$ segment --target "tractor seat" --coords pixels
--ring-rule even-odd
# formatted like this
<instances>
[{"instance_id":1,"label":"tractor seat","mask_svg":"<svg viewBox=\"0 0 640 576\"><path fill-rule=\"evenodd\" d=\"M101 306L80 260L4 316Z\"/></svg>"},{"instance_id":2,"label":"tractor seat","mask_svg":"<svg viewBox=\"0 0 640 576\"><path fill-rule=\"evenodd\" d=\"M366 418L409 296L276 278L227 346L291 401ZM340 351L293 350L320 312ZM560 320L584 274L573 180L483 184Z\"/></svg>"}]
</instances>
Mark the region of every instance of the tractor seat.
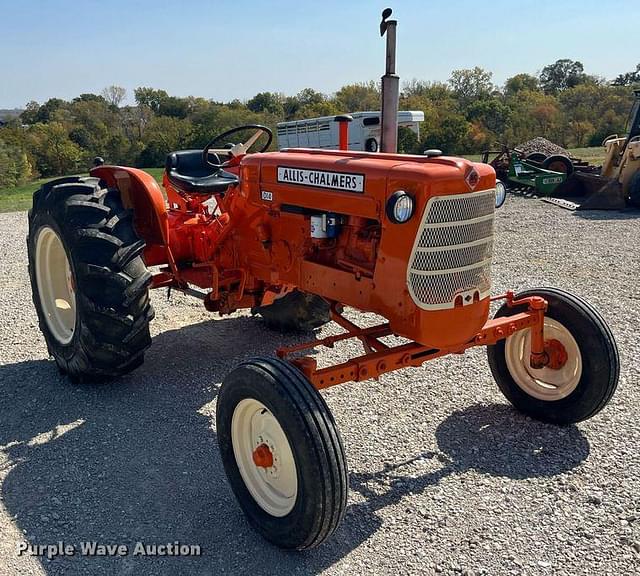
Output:
<instances>
[{"instance_id":1,"label":"tractor seat","mask_svg":"<svg viewBox=\"0 0 640 576\"><path fill-rule=\"evenodd\" d=\"M237 184L239 180L237 176L224 170L211 166L204 161L202 150L185 150L170 153L167 157L165 167L169 181L178 189L191 194L204 194L208 195L225 192L229 186ZM214 154L210 154L213 161L220 163L219 158Z\"/></svg>"}]
</instances>

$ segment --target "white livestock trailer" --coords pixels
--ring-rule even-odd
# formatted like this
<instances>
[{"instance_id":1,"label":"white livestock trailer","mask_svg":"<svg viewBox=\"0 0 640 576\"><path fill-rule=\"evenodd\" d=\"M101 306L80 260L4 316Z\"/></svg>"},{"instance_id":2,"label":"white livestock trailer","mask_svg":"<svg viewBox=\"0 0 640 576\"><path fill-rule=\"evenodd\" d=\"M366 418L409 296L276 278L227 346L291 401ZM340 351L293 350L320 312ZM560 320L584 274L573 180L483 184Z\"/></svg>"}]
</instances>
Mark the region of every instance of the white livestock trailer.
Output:
<instances>
[{"instance_id":1,"label":"white livestock trailer","mask_svg":"<svg viewBox=\"0 0 640 576\"><path fill-rule=\"evenodd\" d=\"M315 118L277 123L278 148L281 150L285 148L310 148L337 149L339 145L339 123L335 121L336 116L325 116ZM375 152L379 150L381 128L380 111L364 111L348 114L354 119L349 124L349 136L348 149L353 150ZM424 113L420 111L398 111L398 126L410 129L419 137L419 124L424 121Z\"/></svg>"}]
</instances>

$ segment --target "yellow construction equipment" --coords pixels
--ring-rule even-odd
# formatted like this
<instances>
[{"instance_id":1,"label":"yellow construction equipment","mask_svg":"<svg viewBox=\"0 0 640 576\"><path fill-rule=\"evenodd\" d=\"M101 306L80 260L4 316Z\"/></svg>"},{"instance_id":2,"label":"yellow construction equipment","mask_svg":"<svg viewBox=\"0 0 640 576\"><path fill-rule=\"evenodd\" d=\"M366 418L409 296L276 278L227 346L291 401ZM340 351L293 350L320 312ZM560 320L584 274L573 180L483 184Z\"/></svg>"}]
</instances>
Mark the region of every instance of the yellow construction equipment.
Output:
<instances>
[{"instance_id":1,"label":"yellow construction equipment","mask_svg":"<svg viewBox=\"0 0 640 576\"><path fill-rule=\"evenodd\" d=\"M590 173L576 172L554 190L553 196L565 199L560 205L572 209L584 210L613 209L623 209L629 206L640 207L640 90L634 90L635 99L629 117L626 136L610 135L603 142L606 154L600 173Z\"/></svg>"}]
</instances>

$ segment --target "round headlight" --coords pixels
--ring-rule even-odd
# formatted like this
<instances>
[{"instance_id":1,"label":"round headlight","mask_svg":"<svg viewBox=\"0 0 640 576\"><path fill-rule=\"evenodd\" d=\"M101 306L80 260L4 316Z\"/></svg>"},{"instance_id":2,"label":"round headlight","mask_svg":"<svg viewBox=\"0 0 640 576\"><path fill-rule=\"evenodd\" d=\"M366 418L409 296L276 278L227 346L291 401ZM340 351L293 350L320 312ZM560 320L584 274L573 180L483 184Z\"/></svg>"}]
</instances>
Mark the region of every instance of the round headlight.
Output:
<instances>
[{"instance_id":1,"label":"round headlight","mask_svg":"<svg viewBox=\"0 0 640 576\"><path fill-rule=\"evenodd\" d=\"M387 215L391 221L398 224L406 222L410 219L414 211L414 202L413 198L403 191L396 191L388 200L386 209Z\"/></svg>"},{"instance_id":2,"label":"round headlight","mask_svg":"<svg viewBox=\"0 0 640 576\"><path fill-rule=\"evenodd\" d=\"M505 185L502 181L498 180L496 182L496 186L495 207L500 208L504 203L506 199L507 189Z\"/></svg>"}]
</instances>

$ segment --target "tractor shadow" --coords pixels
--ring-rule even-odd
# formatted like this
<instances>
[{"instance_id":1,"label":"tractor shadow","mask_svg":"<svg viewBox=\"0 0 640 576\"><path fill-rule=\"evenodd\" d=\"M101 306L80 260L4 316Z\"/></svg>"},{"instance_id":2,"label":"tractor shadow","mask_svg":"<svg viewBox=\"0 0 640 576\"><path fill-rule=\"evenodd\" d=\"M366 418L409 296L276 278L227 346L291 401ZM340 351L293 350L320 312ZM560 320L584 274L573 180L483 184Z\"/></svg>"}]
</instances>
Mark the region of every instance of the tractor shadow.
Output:
<instances>
[{"instance_id":1,"label":"tractor shadow","mask_svg":"<svg viewBox=\"0 0 640 576\"><path fill-rule=\"evenodd\" d=\"M440 469L420 476L406 471L407 462L396 463L376 473L351 473L351 488L365 496L365 502L350 505L343 524L333 539L318 549L303 553L283 552L266 543L249 527L227 484L217 446L214 424L215 400L220 382L233 367L250 356L271 354L274 348L303 340L269 331L254 319L238 318L208 321L157 335L142 367L114 383L75 385L59 375L52 361L38 360L0 366L0 458L2 485L2 502L27 542L34 544L97 542L105 544L128 544L131 551L136 542L163 544L171 542L201 546L201 557L124 556L116 558L76 556L38 560L47 574L213 574L268 573L316 574L337 562L374 534L383 522L376 512L410 494L428 490L448 474L474 469L484 473L518 479L557 474L578 465L589 453L588 443L578 429L546 426L524 419L506 406L475 406L449 416L436 430L439 453L418 455L413 461L436 458ZM246 351L238 346L238 335L251 330L258 345Z\"/></svg>"},{"instance_id":2,"label":"tractor shadow","mask_svg":"<svg viewBox=\"0 0 640 576\"><path fill-rule=\"evenodd\" d=\"M582 211L578 210L574 211L573 216L585 220L597 221L614 220L620 221L629 220L635 220L640 218L640 209L636 208L628 208L624 210L586 210Z\"/></svg>"},{"instance_id":3,"label":"tractor shadow","mask_svg":"<svg viewBox=\"0 0 640 576\"><path fill-rule=\"evenodd\" d=\"M370 512L395 504L408 494L419 494L451 475L474 470L482 474L516 480L555 476L573 469L588 457L590 450L588 440L576 426L562 427L544 424L522 416L508 405L497 404L493 405L476 405L453 413L438 426L435 433L438 450L424 452L406 460L386 465L382 470L372 473L350 473L350 487L364 496L366 500L363 507ZM421 473L426 467L430 472Z\"/></svg>"}]
</instances>

